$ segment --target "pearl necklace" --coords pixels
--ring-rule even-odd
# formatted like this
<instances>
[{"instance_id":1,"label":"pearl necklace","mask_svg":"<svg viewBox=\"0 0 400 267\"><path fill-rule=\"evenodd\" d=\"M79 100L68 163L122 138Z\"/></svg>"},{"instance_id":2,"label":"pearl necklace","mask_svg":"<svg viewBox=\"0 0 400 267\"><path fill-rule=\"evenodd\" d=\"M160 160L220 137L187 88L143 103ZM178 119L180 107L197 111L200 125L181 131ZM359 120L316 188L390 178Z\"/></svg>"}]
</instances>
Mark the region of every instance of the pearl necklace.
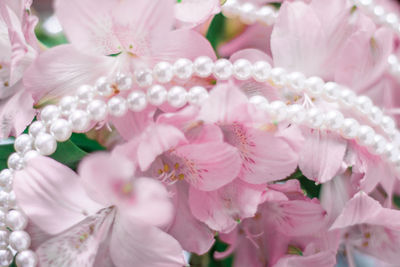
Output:
<instances>
[{"instance_id":1,"label":"pearl necklace","mask_svg":"<svg viewBox=\"0 0 400 267\"><path fill-rule=\"evenodd\" d=\"M24 231L28 221L27 217L16 205L15 194L12 190L13 175L17 171L22 170L28 160L38 155L48 156L56 151L57 141L62 142L68 140L73 132L86 132L95 123L104 120L108 115L116 117L123 116L127 111L140 112L150 105L157 107L165 103L177 108L187 105L200 105L208 96L208 92L203 86L195 86L186 91L182 86L172 86L168 91L162 84L168 83L175 77L185 81L194 75L204 78L213 76L218 80L227 80L233 78L240 80L252 79L258 82L266 82L277 88L289 88L295 91L334 102L359 114L364 114L378 131L382 131L383 136L367 125L361 125L356 119L346 118L338 111L325 112L317 108L307 109L299 104L287 105L281 101L268 102L266 98L260 95L250 97L249 102L260 110L265 111L273 124L285 121L319 130L328 130L338 133L345 139L354 140L373 154L379 156L392 167L394 172L400 173L400 154L398 145L385 139L384 135L389 137L397 134L394 121L373 104L368 97L355 95L352 91L332 82L325 83L318 77L305 78L303 74L296 72L287 74L284 69L271 67L267 61L258 61L253 64L245 59L239 59L232 64L229 60L219 59L213 62L209 57L198 57L194 62L187 59L179 59L173 64L166 62L160 62L151 69L136 70L133 75L118 74L113 80L103 76L97 80L94 86L84 85L78 88L75 96L64 96L57 105L48 105L40 111L39 120L30 124L28 134L22 134L15 139L14 146L16 152L8 157L8 169L0 171L0 223L13 231L0 230L0 262L11 263L13 254L8 246L17 252L16 259L18 266L36 266L38 262L37 256L30 249L30 235ZM129 93L126 99L119 95L112 96L116 88L120 91L127 91L131 89L134 82L148 89L146 93L141 90L135 90Z\"/></svg>"}]
</instances>

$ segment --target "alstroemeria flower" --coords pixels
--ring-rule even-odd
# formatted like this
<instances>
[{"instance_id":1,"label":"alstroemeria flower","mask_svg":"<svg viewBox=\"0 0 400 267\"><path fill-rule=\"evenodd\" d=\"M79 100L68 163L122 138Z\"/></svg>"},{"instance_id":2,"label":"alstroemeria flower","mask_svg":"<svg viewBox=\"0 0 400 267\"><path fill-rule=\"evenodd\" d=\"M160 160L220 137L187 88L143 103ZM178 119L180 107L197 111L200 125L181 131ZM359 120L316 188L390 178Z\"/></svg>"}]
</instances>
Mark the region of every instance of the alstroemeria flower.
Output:
<instances>
[{"instance_id":1,"label":"alstroemeria flower","mask_svg":"<svg viewBox=\"0 0 400 267\"><path fill-rule=\"evenodd\" d=\"M31 94L25 92L22 83L22 77L25 70L37 55L37 41L34 35L34 28L37 22L37 18L29 14L30 2L22 0L14 1L7 0L0 2L0 100L0 138L4 138L13 135L15 136L22 132L33 119L35 112L33 108L33 100Z\"/></svg>"},{"instance_id":2,"label":"alstroemeria flower","mask_svg":"<svg viewBox=\"0 0 400 267\"><path fill-rule=\"evenodd\" d=\"M189 27L193 27L198 25L206 21L214 15L220 12L220 0L179 0L175 5L174 9L175 17L183 26Z\"/></svg>"},{"instance_id":3,"label":"alstroemeria flower","mask_svg":"<svg viewBox=\"0 0 400 267\"><path fill-rule=\"evenodd\" d=\"M132 162L120 156L103 153L98 153L85 158L79 168L79 177L72 170L49 158L38 158L32 159L26 169L18 173L14 183L14 188L20 206L28 216L34 226L51 237L36 246L36 250L41 266L126 266L130 265L139 266L185 266L181 247L177 241L161 229L172 220L173 209L168 192L162 184L152 179L144 177L135 177L135 168Z\"/></svg>"}]
</instances>

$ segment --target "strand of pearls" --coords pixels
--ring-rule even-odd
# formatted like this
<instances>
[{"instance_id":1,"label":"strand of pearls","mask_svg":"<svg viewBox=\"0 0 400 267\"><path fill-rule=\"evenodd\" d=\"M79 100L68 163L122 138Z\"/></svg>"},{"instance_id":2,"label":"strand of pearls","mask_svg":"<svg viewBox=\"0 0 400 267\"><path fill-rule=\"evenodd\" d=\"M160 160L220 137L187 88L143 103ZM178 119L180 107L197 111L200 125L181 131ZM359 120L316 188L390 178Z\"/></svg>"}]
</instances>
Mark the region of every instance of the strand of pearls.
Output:
<instances>
[{"instance_id":1,"label":"strand of pearls","mask_svg":"<svg viewBox=\"0 0 400 267\"><path fill-rule=\"evenodd\" d=\"M362 125L356 120L352 118L345 118L341 112L334 110L326 112L317 108L306 109L304 106L296 104L287 106L283 101L276 101L269 103L265 97L257 95L250 98L249 102L255 105L256 108L267 113L271 120L271 123L278 123L283 121L287 121L299 125L304 125L313 129L322 130L328 130L339 134L344 138L348 140L355 140L359 145L367 148L370 153L379 156L398 174L400 174L400 148L397 143L387 142L383 136L377 133L369 125Z\"/></svg>"},{"instance_id":2,"label":"strand of pearls","mask_svg":"<svg viewBox=\"0 0 400 267\"><path fill-rule=\"evenodd\" d=\"M266 5L259 7L249 2L240 3L239 1L235 0L229 0L221 7L223 15L230 18L239 18L243 23L248 24L253 24L257 22L267 25L273 25L275 22L278 15L278 11L273 7L269 5Z\"/></svg>"}]
</instances>

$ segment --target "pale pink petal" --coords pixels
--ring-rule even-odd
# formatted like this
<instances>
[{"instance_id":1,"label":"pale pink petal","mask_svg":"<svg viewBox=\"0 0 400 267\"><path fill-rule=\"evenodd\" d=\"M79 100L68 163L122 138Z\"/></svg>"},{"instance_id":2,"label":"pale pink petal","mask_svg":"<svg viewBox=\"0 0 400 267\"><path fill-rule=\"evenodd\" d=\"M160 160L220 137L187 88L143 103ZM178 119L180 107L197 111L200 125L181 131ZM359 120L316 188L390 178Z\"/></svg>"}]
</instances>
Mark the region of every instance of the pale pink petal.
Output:
<instances>
[{"instance_id":1,"label":"pale pink petal","mask_svg":"<svg viewBox=\"0 0 400 267\"><path fill-rule=\"evenodd\" d=\"M41 100L43 102L50 100L58 99L66 95L72 95L79 86L86 84L93 84L100 77L108 74L113 71L113 66L117 61L113 57L98 56L86 54L78 50L71 45L61 45L46 51L40 55L26 71L24 75L24 85L27 91L31 92L35 101Z\"/></svg>"},{"instance_id":2,"label":"pale pink petal","mask_svg":"<svg viewBox=\"0 0 400 267\"><path fill-rule=\"evenodd\" d=\"M23 210L34 223L43 230L50 234L56 234L75 224L86 217L88 214L92 214L98 211L102 206L94 202L89 198L81 185L77 175L67 167L47 157L39 157L31 160L25 169L17 173L14 182L14 190L16 194L18 203Z\"/></svg>"},{"instance_id":3,"label":"pale pink petal","mask_svg":"<svg viewBox=\"0 0 400 267\"><path fill-rule=\"evenodd\" d=\"M76 266L88 267L93 266L100 244L107 238L114 218L115 211L109 208L100 211L96 214L89 217L60 234L52 238L40 245L36 252L39 258L40 266L46 267L57 266L63 267Z\"/></svg>"},{"instance_id":4,"label":"pale pink petal","mask_svg":"<svg viewBox=\"0 0 400 267\"><path fill-rule=\"evenodd\" d=\"M307 178L315 181L318 183L324 183L333 178L341 168L347 145L347 141L335 134L323 131L309 130L307 129L303 131L306 138L306 142L303 149L300 153L299 165L300 169Z\"/></svg>"},{"instance_id":5,"label":"pale pink petal","mask_svg":"<svg viewBox=\"0 0 400 267\"><path fill-rule=\"evenodd\" d=\"M307 256L285 256L280 259L277 263L272 266L274 267L307 267L311 266L326 267L331 267L335 266L336 262L336 257L335 253L329 251L325 251L323 252L319 252L319 253Z\"/></svg>"},{"instance_id":6,"label":"pale pink petal","mask_svg":"<svg viewBox=\"0 0 400 267\"><path fill-rule=\"evenodd\" d=\"M199 190L209 191L217 189L227 184L235 179L239 173L240 170L241 160L237 149L232 146L222 142L208 142L208 143L184 145L176 148L171 154L181 159L182 163L182 174L184 175L184 179Z\"/></svg>"},{"instance_id":7,"label":"pale pink petal","mask_svg":"<svg viewBox=\"0 0 400 267\"><path fill-rule=\"evenodd\" d=\"M175 18L186 24L192 27L197 25L205 21L209 18L215 14L220 12L219 4L219 0L183 0L183 1L176 3L174 8Z\"/></svg>"},{"instance_id":8,"label":"pale pink petal","mask_svg":"<svg viewBox=\"0 0 400 267\"><path fill-rule=\"evenodd\" d=\"M182 248L174 238L158 228L147 224L137 220L128 220L120 215L115 219L111 237L110 248L111 257L115 265L119 267L128 266L134 266L143 267L147 266L162 267L177 267L185 265Z\"/></svg>"},{"instance_id":9,"label":"pale pink petal","mask_svg":"<svg viewBox=\"0 0 400 267\"><path fill-rule=\"evenodd\" d=\"M191 187L189 193L189 204L193 215L201 221L205 222L208 226L214 230L228 233L237 225L238 220L254 216L257 210L258 205L261 201L261 197L264 187L262 186L251 185L237 179L235 181L215 191L205 192Z\"/></svg>"}]
</instances>

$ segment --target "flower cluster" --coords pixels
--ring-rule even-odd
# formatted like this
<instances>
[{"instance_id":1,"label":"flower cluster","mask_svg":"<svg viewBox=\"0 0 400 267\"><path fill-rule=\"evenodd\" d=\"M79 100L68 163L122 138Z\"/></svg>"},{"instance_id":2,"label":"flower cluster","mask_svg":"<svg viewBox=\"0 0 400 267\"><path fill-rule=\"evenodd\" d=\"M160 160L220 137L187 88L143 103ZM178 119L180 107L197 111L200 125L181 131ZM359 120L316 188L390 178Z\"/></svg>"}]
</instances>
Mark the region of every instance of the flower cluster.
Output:
<instances>
[{"instance_id":1,"label":"flower cluster","mask_svg":"<svg viewBox=\"0 0 400 267\"><path fill-rule=\"evenodd\" d=\"M234 255L233 266L275 267L312 266L331 267L344 261L353 267L361 254L376 266L395 266L400 260L400 209L398 205L400 169L400 131L396 128L399 103L400 69L399 49L400 31L400 6L389 0L310 0L306 1L230 0L55 0L54 9L69 43L46 49L36 38L33 30L37 22L29 0L3 0L0 5L0 138L15 136L14 151L7 159L8 168L0 171L0 266L8 266L14 260L18 267L51 266L160 266L187 266L190 260L184 255L209 255L217 261ZM86 132L99 147L107 150L88 154L68 139ZM215 242L227 244L226 251L214 251Z\"/></svg>"}]
</instances>

